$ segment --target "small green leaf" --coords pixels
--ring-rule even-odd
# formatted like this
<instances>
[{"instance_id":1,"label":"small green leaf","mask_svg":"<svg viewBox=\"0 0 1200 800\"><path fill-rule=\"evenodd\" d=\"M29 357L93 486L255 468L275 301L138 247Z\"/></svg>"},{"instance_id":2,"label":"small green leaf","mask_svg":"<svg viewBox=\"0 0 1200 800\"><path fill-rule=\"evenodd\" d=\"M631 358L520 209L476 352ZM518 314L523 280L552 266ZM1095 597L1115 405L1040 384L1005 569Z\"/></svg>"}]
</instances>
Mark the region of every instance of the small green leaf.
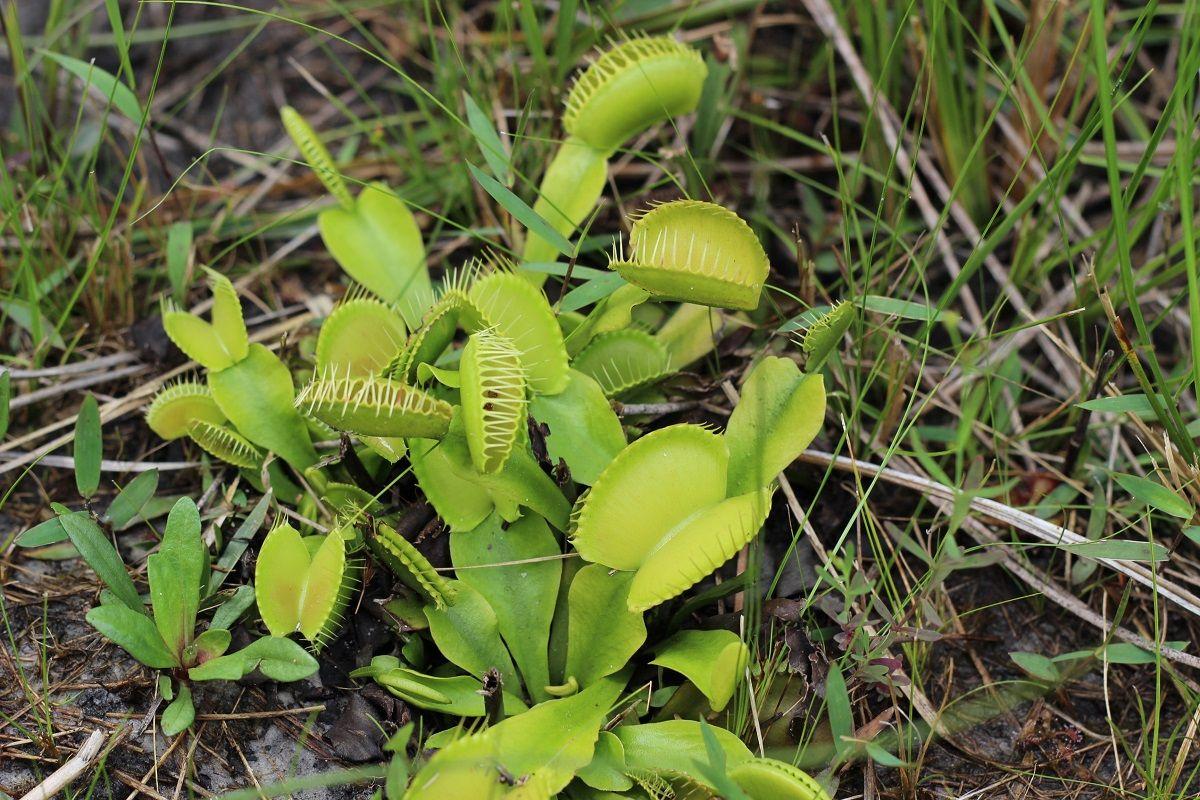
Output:
<instances>
[{"instance_id":1,"label":"small green leaf","mask_svg":"<svg viewBox=\"0 0 1200 800\"><path fill-rule=\"evenodd\" d=\"M874 741L870 741L865 743L864 747L869 758L876 763L884 767L897 769L909 766L909 764L888 751Z\"/></svg>"},{"instance_id":2,"label":"small green leaf","mask_svg":"<svg viewBox=\"0 0 1200 800\"><path fill-rule=\"evenodd\" d=\"M1111 539L1106 539L1058 545L1062 549L1079 556L1096 559L1106 559L1148 562L1165 561L1169 559L1169 552L1163 545L1146 541Z\"/></svg>"},{"instance_id":3,"label":"small green leaf","mask_svg":"<svg viewBox=\"0 0 1200 800\"><path fill-rule=\"evenodd\" d=\"M290 682L304 679L315 673L319 665L315 658L301 645L290 639L278 637L263 637L240 651L247 659L255 661L257 667L262 674L270 679L282 682Z\"/></svg>"},{"instance_id":4,"label":"small green leaf","mask_svg":"<svg viewBox=\"0 0 1200 800\"><path fill-rule=\"evenodd\" d=\"M116 529L120 529L129 524L157 490L159 475L157 469L151 469L138 475L125 486L113 500L105 515L106 521Z\"/></svg>"},{"instance_id":5,"label":"small green leaf","mask_svg":"<svg viewBox=\"0 0 1200 800\"><path fill-rule=\"evenodd\" d=\"M186 221L182 221L172 224L168 231L168 237L166 247L166 257L168 278L172 289L172 294L177 301L182 301L187 286L192 260L192 249L193 233L191 223Z\"/></svg>"},{"instance_id":6,"label":"small green leaf","mask_svg":"<svg viewBox=\"0 0 1200 800\"><path fill-rule=\"evenodd\" d=\"M506 186L511 185L511 171L508 155L491 121L486 114L477 104L468 92L463 93L469 127L493 176L502 184Z\"/></svg>"},{"instance_id":7,"label":"small green leaf","mask_svg":"<svg viewBox=\"0 0 1200 800\"><path fill-rule=\"evenodd\" d=\"M48 51L42 50L41 53L84 82L86 86L94 86L126 117L134 123L141 123L143 114L139 101L130 88L116 79L113 75L92 63L85 62L72 57Z\"/></svg>"},{"instance_id":8,"label":"small green leaf","mask_svg":"<svg viewBox=\"0 0 1200 800\"><path fill-rule=\"evenodd\" d=\"M67 539L67 533L58 515L55 516L23 532L16 541L17 545L23 547L38 547L58 543ZM82 511L68 512L87 518L87 512Z\"/></svg>"},{"instance_id":9,"label":"small green leaf","mask_svg":"<svg viewBox=\"0 0 1200 800\"><path fill-rule=\"evenodd\" d=\"M627 775L623 746L616 735L608 731L601 731L590 763L579 771L578 778L594 789L610 792L621 792L630 789L634 783Z\"/></svg>"},{"instance_id":10,"label":"small green leaf","mask_svg":"<svg viewBox=\"0 0 1200 800\"><path fill-rule=\"evenodd\" d=\"M203 663L214 658L219 657L225 653L231 643L232 636L226 628L210 628L197 636L188 649L185 660L188 663Z\"/></svg>"},{"instance_id":11,"label":"small green leaf","mask_svg":"<svg viewBox=\"0 0 1200 800\"><path fill-rule=\"evenodd\" d=\"M297 642L283 637L264 637L239 651L213 659L200 666L190 669L188 673L190 678L197 681L212 680L236 680L257 669L270 679L282 682L301 680L315 673L319 666L315 658Z\"/></svg>"},{"instance_id":12,"label":"small green leaf","mask_svg":"<svg viewBox=\"0 0 1200 800\"><path fill-rule=\"evenodd\" d=\"M52 504L67 534L82 557L114 594L128 609L142 617L144 605L128 574L119 554L94 521L86 514L73 513L58 504Z\"/></svg>"},{"instance_id":13,"label":"small green leaf","mask_svg":"<svg viewBox=\"0 0 1200 800\"><path fill-rule=\"evenodd\" d=\"M1195 509L1186 499L1171 489L1154 480L1130 474L1117 473L1112 475L1119 485L1135 498L1157 510L1178 518L1189 520L1195 515Z\"/></svg>"},{"instance_id":14,"label":"small green leaf","mask_svg":"<svg viewBox=\"0 0 1200 800\"><path fill-rule=\"evenodd\" d=\"M929 305L895 298L875 295L869 295L859 299L858 304L866 310L890 316L921 321L931 321L942 322L951 318L951 312L943 311Z\"/></svg>"},{"instance_id":15,"label":"small green leaf","mask_svg":"<svg viewBox=\"0 0 1200 800\"><path fill-rule=\"evenodd\" d=\"M468 163L468 168L475 179L503 208L532 233L536 234L551 245L560 253L568 256L573 253L573 248L569 241L523 201L504 186L472 164Z\"/></svg>"},{"instance_id":16,"label":"small green leaf","mask_svg":"<svg viewBox=\"0 0 1200 800\"><path fill-rule=\"evenodd\" d=\"M86 615L86 621L107 638L119 646L144 665L157 669L168 669L179 665L176 657L167 648L150 618L123 605L112 604L93 607Z\"/></svg>"},{"instance_id":17,"label":"small green leaf","mask_svg":"<svg viewBox=\"0 0 1200 800\"><path fill-rule=\"evenodd\" d=\"M180 498L170 513L158 551L147 558L147 570L155 623L162 639L179 659L192 640L199 603L199 593L208 552L201 539L201 526L198 509L191 498Z\"/></svg>"},{"instance_id":18,"label":"small green leaf","mask_svg":"<svg viewBox=\"0 0 1200 800\"><path fill-rule=\"evenodd\" d=\"M854 722L851 704L844 678L839 665L835 662L830 662L826 685L826 703L835 752L841 757L852 745L848 740L854 733Z\"/></svg>"},{"instance_id":19,"label":"small green leaf","mask_svg":"<svg viewBox=\"0 0 1200 800\"><path fill-rule=\"evenodd\" d=\"M1158 659L1155 653L1128 642L1113 642L1098 650L1081 650L1065 653L1055 657L1054 662L1070 661L1088 658L1104 659L1114 664L1135 665L1156 663ZM1169 641L1164 644L1174 649L1182 650L1187 648L1189 643L1182 641Z\"/></svg>"},{"instance_id":20,"label":"small green leaf","mask_svg":"<svg viewBox=\"0 0 1200 800\"><path fill-rule=\"evenodd\" d=\"M254 602L255 598L254 587L250 585L242 585L235 590L232 596L219 606L214 614L209 630L230 628Z\"/></svg>"},{"instance_id":21,"label":"small green leaf","mask_svg":"<svg viewBox=\"0 0 1200 800\"><path fill-rule=\"evenodd\" d=\"M9 422L9 410L11 395L11 374L9 370L4 369L0 371L0 439L3 439L7 433Z\"/></svg>"},{"instance_id":22,"label":"small green leaf","mask_svg":"<svg viewBox=\"0 0 1200 800\"><path fill-rule=\"evenodd\" d=\"M162 731L165 736L172 736L178 734L190 727L195 717L195 711L190 688L186 685L181 685L175 698L163 712L161 720Z\"/></svg>"},{"instance_id":23,"label":"small green leaf","mask_svg":"<svg viewBox=\"0 0 1200 800\"><path fill-rule=\"evenodd\" d=\"M206 590L206 595L212 595L221 587L242 556L264 521L273 493L269 492L262 496L227 543L221 555L214 566Z\"/></svg>"},{"instance_id":24,"label":"small green leaf","mask_svg":"<svg viewBox=\"0 0 1200 800\"><path fill-rule=\"evenodd\" d=\"M1035 678L1044 682L1057 683L1061 678L1061 673L1053 661L1045 656L1035 653L1018 651L1009 653L1010 657L1016 664Z\"/></svg>"},{"instance_id":25,"label":"small green leaf","mask_svg":"<svg viewBox=\"0 0 1200 800\"><path fill-rule=\"evenodd\" d=\"M1122 413L1130 413L1143 417L1149 417L1154 415L1153 405L1145 394L1136 393L1111 397L1096 398L1076 404L1079 408L1095 412Z\"/></svg>"},{"instance_id":26,"label":"small green leaf","mask_svg":"<svg viewBox=\"0 0 1200 800\"><path fill-rule=\"evenodd\" d=\"M102 451L101 423L97 403L94 396L89 394L84 400L77 417L75 428L73 450L75 465L75 478L78 491L84 497L91 497L99 487Z\"/></svg>"}]
</instances>

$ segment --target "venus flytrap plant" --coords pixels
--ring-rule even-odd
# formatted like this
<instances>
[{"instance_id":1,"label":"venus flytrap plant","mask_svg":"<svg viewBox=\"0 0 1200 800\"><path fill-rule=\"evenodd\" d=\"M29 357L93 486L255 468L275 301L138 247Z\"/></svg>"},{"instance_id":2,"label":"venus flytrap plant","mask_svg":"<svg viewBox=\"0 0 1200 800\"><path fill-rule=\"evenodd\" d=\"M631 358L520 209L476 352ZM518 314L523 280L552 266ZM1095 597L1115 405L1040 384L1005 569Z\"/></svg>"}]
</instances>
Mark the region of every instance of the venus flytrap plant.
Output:
<instances>
[{"instance_id":1,"label":"venus flytrap plant","mask_svg":"<svg viewBox=\"0 0 1200 800\"><path fill-rule=\"evenodd\" d=\"M173 340L208 370L207 385L187 382L162 392L147 417L163 437L190 436L210 453L248 470L260 470L269 453L277 453L305 480L302 515L335 520L332 533L311 537L283 522L268 534L257 557L253 593L269 636L232 655L213 648L187 668L188 679L235 678L256 667L271 677L298 674L316 661L289 636L297 632L317 651L335 634L360 572L351 556L358 542L399 580L386 606L403 638L396 651L357 671L415 707L463 718L485 718L486 728L466 737L445 729L423 743L440 749L417 773L406 797L538 797L685 793L688 797L826 798L802 771L753 756L733 734L684 720L637 725L649 712L618 702L638 664L660 685L681 687L669 710L721 719L745 674L749 649L731 631L663 630L659 613L648 628L643 613L676 597L714 572L758 534L770 509L775 477L808 445L824 420L824 384L785 358L764 358L750 374L723 434L692 423L663 427L630 442L610 400L653 397L655 385L712 351L723 332L747 318L722 309L755 310L770 269L766 254L750 227L731 210L688 199L656 206L635 220L628 249L614 252L611 275L592 269L582 290L553 305L535 280L501 257L472 260L432 288L418 228L407 207L384 189L368 186L355 197L314 132L292 109L283 110L285 126L337 203L317 219L332 256L367 292L352 289L324 322L316 339L311 378L297 395L288 369L262 345L249 345L233 285L210 272L215 304L211 323L168 307L163 322ZM569 135L546 173L535 209L559 233L570 234L589 214L605 185L608 156L649 126L696 108L706 70L696 51L669 38L637 38L615 46L579 77L563 120ZM449 528L450 568L435 566L395 528L378 488L405 454L423 496ZM802 346L814 374L850 324L846 312L837 310L811 327ZM317 461L311 438L330 439L336 431L359 439L355 468ZM531 231L523 255L526 261L551 260L559 250ZM145 618L131 583L113 592ZM684 301L672 313L663 301Z\"/></svg>"},{"instance_id":2,"label":"venus flytrap plant","mask_svg":"<svg viewBox=\"0 0 1200 800\"><path fill-rule=\"evenodd\" d=\"M455 589L410 542L385 523L375 522L366 535L366 542L375 556L409 587L420 593L422 597L436 609L445 608L456 596Z\"/></svg>"},{"instance_id":3,"label":"venus flytrap plant","mask_svg":"<svg viewBox=\"0 0 1200 800\"><path fill-rule=\"evenodd\" d=\"M805 332L801 340L801 348L805 355L807 372L815 372L821 368L827 359L839 346L843 337L856 318L856 307L851 303L842 300L814 321Z\"/></svg>"}]
</instances>

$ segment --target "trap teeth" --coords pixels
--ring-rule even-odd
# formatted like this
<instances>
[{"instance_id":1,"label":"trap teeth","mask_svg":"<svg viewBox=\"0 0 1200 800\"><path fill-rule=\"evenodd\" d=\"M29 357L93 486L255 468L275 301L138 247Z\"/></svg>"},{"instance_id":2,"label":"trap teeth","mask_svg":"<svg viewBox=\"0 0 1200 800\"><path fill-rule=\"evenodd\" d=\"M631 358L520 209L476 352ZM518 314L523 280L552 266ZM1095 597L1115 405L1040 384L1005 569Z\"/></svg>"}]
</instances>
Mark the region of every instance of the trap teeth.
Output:
<instances>
[{"instance_id":1,"label":"trap teeth","mask_svg":"<svg viewBox=\"0 0 1200 800\"><path fill-rule=\"evenodd\" d=\"M305 413L336 429L360 435L408 438L440 438L447 431L453 412L451 405L407 384L394 380L372 376L339 376L332 370L327 370L306 386L296 398L296 406Z\"/></svg>"}]
</instances>

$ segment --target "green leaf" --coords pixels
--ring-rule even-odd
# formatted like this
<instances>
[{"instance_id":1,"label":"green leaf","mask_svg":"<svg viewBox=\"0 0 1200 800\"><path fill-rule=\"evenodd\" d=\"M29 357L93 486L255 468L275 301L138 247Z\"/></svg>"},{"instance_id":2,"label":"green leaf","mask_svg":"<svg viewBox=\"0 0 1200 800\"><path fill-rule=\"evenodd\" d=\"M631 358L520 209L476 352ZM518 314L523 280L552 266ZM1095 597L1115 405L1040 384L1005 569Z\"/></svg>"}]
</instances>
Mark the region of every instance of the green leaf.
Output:
<instances>
[{"instance_id":1,"label":"green leaf","mask_svg":"<svg viewBox=\"0 0 1200 800\"><path fill-rule=\"evenodd\" d=\"M193 680L236 680L257 668L265 677L281 682L290 682L304 679L315 673L319 667L318 662L307 650L293 640L282 637L263 637L237 652L213 659L200 666L189 669L189 677Z\"/></svg>"},{"instance_id":2,"label":"green leaf","mask_svg":"<svg viewBox=\"0 0 1200 800\"><path fill-rule=\"evenodd\" d=\"M1126 642L1113 642L1097 650L1081 650L1065 653L1053 658L1054 663L1089 658L1105 659L1111 663L1129 665L1136 665L1157 663L1159 657L1151 651ZM1164 644L1169 647L1180 650L1186 649L1189 643L1184 641L1171 641Z\"/></svg>"},{"instance_id":3,"label":"green leaf","mask_svg":"<svg viewBox=\"0 0 1200 800\"><path fill-rule=\"evenodd\" d=\"M121 602L133 612L143 617L144 605L128 574L119 554L94 521L87 514L73 513L58 504L53 504L64 529L81 556Z\"/></svg>"},{"instance_id":4,"label":"green leaf","mask_svg":"<svg viewBox=\"0 0 1200 800\"><path fill-rule=\"evenodd\" d=\"M459 580L477 590L495 613L498 629L533 700L538 701L550 698L543 688L549 683L548 648L550 628L562 570L558 542L540 516L528 514L504 530L498 515L494 513L474 530L453 535L450 541L451 555Z\"/></svg>"},{"instance_id":5,"label":"green leaf","mask_svg":"<svg viewBox=\"0 0 1200 800\"><path fill-rule=\"evenodd\" d=\"M75 426L73 452L75 464L75 478L78 491L84 497L91 497L99 487L102 451L101 423L97 403L94 396L89 394L84 400L79 411Z\"/></svg>"},{"instance_id":6,"label":"green leaf","mask_svg":"<svg viewBox=\"0 0 1200 800\"><path fill-rule=\"evenodd\" d=\"M161 720L162 731L165 736L172 736L178 734L190 727L195 717L195 711L190 688L186 685L181 684L175 698L163 712Z\"/></svg>"},{"instance_id":7,"label":"green leaf","mask_svg":"<svg viewBox=\"0 0 1200 800\"><path fill-rule=\"evenodd\" d=\"M572 581L568 594L567 651L564 680L574 678L580 686L587 687L604 677L620 670L645 641L647 633L642 613L629 611L627 599L633 576L629 573L612 573L603 565L591 564L578 570Z\"/></svg>"},{"instance_id":8,"label":"green leaf","mask_svg":"<svg viewBox=\"0 0 1200 800\"><path fill-rule=\"evenodd\" d=\"M524 713L511 717L480 733L464 737L444 747L430 759L414 779L408 797L412 800L489 797L489 787L496 786L496 764L512 775L527 776L526 785L540 790L529 797L552 797L569 783L577 772L592 760L596 741L609 710L625 684L625 680L612 677L571 697L544 702Z\"/></svg>"},{"instance_id":9,"label":"green leaf","mask_svg":"<svg viewBox=\"0 0 1200 800\"><path fill-rule=\"evenodd\" d=\"M1171 489L1154 480L1130 474L1116 473L1112 475L1119 485L1135 498L1157 510L1178 518L1189 520L1195 515L1195 509L1186 499Z\"/></svg>"},{"instance_id":10,"label":"green leaf","mask_svg":"<svg viewBox=\"0 0 1200 800\"><path fill-rule=\"evenodd\" d=\"M156 492L159 480L158 469L151 469L138 475L125 486L113 500L105 515L106 521L116 529L121 529L131 522L143 507Z\"/></svg>"},{"instance_id":11,"label":"green leaf","mask_svg":"<svg viewBox=\"0 0 1200 800\"><path fill-rule=\"evenodd\" d=\"M470 94L464 91L463 95L467 114L468 125L493 176L502 184L506 186L511 184L511 169L506 151L491 121L484 111L479 107Z\"/></svg>"},{"instance_id":12,"label":"green leaf","mask_svg":"<svg viewBox=\"0 0 1200 800\"><path fill-rule=\"evenodd\" d=\"M425 256L425 250L420 230L408 206L382 184L370 184L361 191L352 210L337 208L325 210L318 217L318 225L323 239L332 256L349 275L384 301L396 304L410 329L419 326L426 304L433 296Z\"/></svg>"},{"instance_id":13,"label":"green leaf","mask_svg":"<svg viewBox=\"0 0 1200 800\"><path fill-rule=\"evenodd\" d=\"M551 245L560 253L568 256L573 253L573 248L569 241L523 201L504 186L472 164L468 163L468 167L475 180L510 214L531 232L537 235Z\"/></svg>"},{"instance_id":14,"label":"green leaf","mask_svg":"<svg viewBox=\"0 0 1200 800\"><path fill-rule=\"evenodd\" d=\"M449 581L456 597L445 608L427 607L426 611L430 632L437 647L449 661L480 680L489 669L496 668L499 672L505 689L516 692L520 685L515 668L500 636L496 614L487 601L473 586L461 581Z\"/></svg>"},{"instance_id":15,"label":"green leaf","mask_svg":"<svg viewBox=\"0 0 1200 800\"><path fill-rule=\"evenodd\" d=\"M578 777L589 786L600 791L617 792L627 791L634 783L628 776L623 747L616 735L608 731L601 731L596 743L592 760L578 772Z\"/></svg>"},{"instance_id":16,"label":"green leaf","mask_svg":"<svg viewBox=\"0 0 1200 800\"><path fill-rule=\"evenodd\" d=\"M38 547L58 543L67 539L67 533L58 515L44 521L22 533L16 541L17 545L23 547ZM87 518L88 514L84 511L74 511L67 513Z\"/></svg>"},{"instance_id":17,"label":"green leaf","mask_svg":"<svg viewBox=\"0 0 1200 800\"><path fill-rule=\"evenodd\" d=\"M372 666L353 671L351 677L370 677L394 695L414 706L457 717L483 717L486 712L481 680L468 675L432 676L394 665L377 666L378 658L372 660ZM518 696L517 686L503 691L503 707L506 715L516 715L527 709Z\"/></svg>"},{"instance_id":18,"label":"green leaf","mask_svg":"<svg viewBox=\"0 0 1200 800\"><path fill-rule=\"evenodd\" d=\"M621 725L613 730L623 745L626 762L630 769L657 772L671 771L694 776L696 761L708 761L708 752L699 723L692 720L671 720L662 722L632 725ZM742 741L732 733L722 728L713 728L712 733L723 751L729 769L753 759L753 755Z\"/></svg>"},{"instance_id":19,"label":"green leaf","mask_svg":"<svg viewBox=\"0 0 1200 800\"><path fill-rule=\"evenodd\" d=\"M150 618L123 605L111 604L97 606L88 611L85 619L104 636L119 646L142 664L154 669L168 669L178 666L177 658L167 648Z\"/></svg>"},{"instance_id":20,"label":"green leaf","mask_svg":"<svg viewBox=\"0 0 1200 800\"><path fill-rule=\"evenodd\" d=\"M834 748L840 758L852 745L847 739L854 734L854 720L849 695L840 666L831 660L826 683L826 699L827 711L831 728Z\"/></svg>"},{"instance_id":21,"label":"green leaf","mask_svg":"<svg viewBox=\"0 0 1200 800\"><path fill-rule=\"evenodd\" d=\"M867 741L864 746L869 759L882 766L896 769L905 767L910 765L890 752L874 741Z\"/></svg>"},{"instance_id":22,"label":"green leaf","mask_svg":"<svg viewBox=\"0 0 1200 800\"><path fill-rule=\"evenodd\" d=\"M262 674L270 679L282 682L290 682L304 679L315 673L319 666L315 658L301 645L290 639L278 637L263 637L241 651L246 658L255 660L257 667Z\"/></svg>"},{"instance_id":23,"label":"green leaf","mask_svg":"<svg viewBox=\"0 0 1200 800\"><path fill-rule=\"evenodd\" d=\"M230 628L254 602L255 598L254 587L250 585L242 585L235 590L232 596L219 606L214 614L209 630Z\"/></svg>"},{"instance_id":24,"label":"green leaf","mask_svg":"<svg viewBox=\"0 0 1200 800\"><path fill-rule=\"evenodd\" d=\"M273 495L269 491L262 496L234 534L229 540L213 568L206 590L206 595L212 595L221 587L240 559L263 523Z\"/></svg>"},{"instance_id":25,"label":"green leaf","mask_svg":"<svg viewBox=\"0 0 1200 800\"><path fill-rule=\"evenodd\" d=\"M743 386L741 396L729 419L725 433L730 455L728 489L730 497L768 486L808 446L824 424L826 397L821 374L803 374L794 362L784 358L766 357L754 367Z\"/></svg>"},{"instance_id":26,"label":"green leaf","mask_svg":"<svg viewBox=\"0 0 1200 800\"><path fill-rule=\"evenodd\" d=\"M1079 408L1095 412L1122 413L1131 413L1141 417L1151 417L1155 414L1153 406L1146 394L1128 394L1111 397L1096 398L1076 404Z\"/></svg>"},{"instance_id":27,"label":"green leaf","mask_svg":"<svg viewBox=\"0 0 1200 800\"><path fill-rule=\"evenodd\" d=\"M858 304L866 310L890 316L921 321L929 321L944 322L952 317L951 312L943 311L929 305L895 298L875 295L869 295L859 299Z\"/></svg>"},{"instance_id":28,"label":"green leaf","mask_svg":"<svg viewBox=\"0 0 1200 800\"><path fill-rule=\"evenodd\" d=\"M43 55L83 81L86 86L94 86L126 117L134 123L140 124L143 117L142 109L137 98L129 87L119 81L110 73L92 63L85 62L72 57L44 50L40 50Z\"/></svg>"},{"instance_id":29,"label":"green leaf","mask_svg":"<svg viewBox=\"0 0 1200 800\"><path fill-rule=\"evenodd\" d=\"M1011 659L1020 667L1035 678L1044 682L1057 683L1061 678L1061 673L1053 661L1047 657L1036 653L1015 651L1009 654Z\"/></svg>"},{"instance_id":30,"label":"green leaf","mask_svg":"<svg viewBox=\"0 0 1200 800\"><path fill-rule=\"evenodd\" d=\"M1096 559L1107 559L1149 562L1165 561L1169 559L1169 552L1163 545L1146 541L1111 539L1100 540L1056 545L1062 549L1079 556Z\"/></svg>"},{"instance_id":31,"label":"green leaf","mask_svg":"<svg viewBox=\"0 0 1200 800\"><path fill-rule=\"evenodd\" d=\"M171 651L180 659L192 639L199 602L200 589L207 558L207 550L201 539L201 526L198 509L192 499L184 497L179 500L170 513L158 551L147 558L147 570L155 624L163 640Z\"/></svg>"},{"instance_id":32,"label":"green leaf","mask_svg":"<svg viewBox=\"0 0 1200 800\"><path fill-rule=\"evenodd\" d=\"M601 472L626 447L626 437L620 421L599 384L591 377L573 369L569 373L569 381L564 391L555 395L536 395L529 401L529 413L537 421L547 426L546 447L552 461L564 460L570 470L572 479L589 486L595 483Z\"/></svg>"},{"instance_id":33,"label":"green leaf","mask_svg":"<svg viewBox=\"0 0 1200 800\"><path fill-rule=\"evenodd\" d=\"M195 639L185 652L184 659L185 664L203 663L223 655L231 643L232 637L228 629L211 627L199 635Z\"/></svg>"},{"instance_id":34,"label":"green leaf","mask_svg":"<svg viewBox=\"0 0 1200 800\"><path fill-rule=\"evenodd\" d=\"M7 368L0 371L0 441L6 436L9 424L9 409L11 397L11 373Z\"/></svg>"},{"instance_id":35,"label":"green leaf","mask_svg":"<svg viewBox=\"0 0 1200 800\"><path fill-rule=\"evenodd\" d=\"M656 648L656 657L651 663L683 674L708 698L713 711L721 711L727 705L743 675L749 656L749 651L738 635L726 630L686 630L678 633Z\"/></svg>"},{"instance_id":36,"label":"green leaf","mask_svg":"<svg viewBox=\"0 0 1200 800\"><path fill-rule=\"evenodd\" d=\"M172 294L177 301L181 302L187 287L188 275L192 261L192 249L193 233L191 223L187 221L181 221L172 224L168 231L166 250L167 273L172 290Z\"/></svg>"}]
</instances>

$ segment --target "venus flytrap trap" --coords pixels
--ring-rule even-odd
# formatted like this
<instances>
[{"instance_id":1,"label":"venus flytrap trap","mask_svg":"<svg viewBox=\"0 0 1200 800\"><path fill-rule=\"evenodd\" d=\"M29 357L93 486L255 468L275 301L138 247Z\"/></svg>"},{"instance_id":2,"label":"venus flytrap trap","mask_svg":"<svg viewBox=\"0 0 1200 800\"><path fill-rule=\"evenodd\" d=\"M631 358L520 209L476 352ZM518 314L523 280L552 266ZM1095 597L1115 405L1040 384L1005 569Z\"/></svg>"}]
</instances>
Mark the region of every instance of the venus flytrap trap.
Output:
<instances>
[{"instance_id":1,"label":"venus flytrap trap","mask_svg":"<svg viewBox=\"0 0 1200 800\"><path fill-rule=\"evenodd\" d=\"M534 210L558 232L568 236L585 220L600 197L607 177L607 161L614 151L652 125L695 110L708 71L697 51L671 38L635 36L611 46L577 77L568 96L562 122L567 135L542 179ZM540 236L530 234L522 254L525 262L553 261L558 250ZM534 273L529 277L539 284L545 277Z\"/></svg>"},{"instance_id":2,"label":"venus flytrap trap","mask_svg":"<svg viewBox=\"0 0 1200 800\"><path fill-rule=\"evenodd\" d=\"M346 530L337 527L326 535L302 537L296 529L283 522L269 533L259 552L255 570L255 590L257 604L263 623L274 636L285 637L298 632L318 651L336 631L358 581L358 566L347 558Z\"/></svg>"},{"instance_id":3,"label":"venus flytrap trap","mask_svg":"<svg viewBox=\"0 0 1200 800\"><path fill-rule=\"evenodd\" d=\"M732 309L753 310L757 308L762 287L770 271L768 259L758 238L747 224L733 212L716 204L692 200L680 200L657 205L637 218L632 226L628 253L620 245L613 251L609 266L627 280L657 298Z\"/></svg>"}]
</instances>

